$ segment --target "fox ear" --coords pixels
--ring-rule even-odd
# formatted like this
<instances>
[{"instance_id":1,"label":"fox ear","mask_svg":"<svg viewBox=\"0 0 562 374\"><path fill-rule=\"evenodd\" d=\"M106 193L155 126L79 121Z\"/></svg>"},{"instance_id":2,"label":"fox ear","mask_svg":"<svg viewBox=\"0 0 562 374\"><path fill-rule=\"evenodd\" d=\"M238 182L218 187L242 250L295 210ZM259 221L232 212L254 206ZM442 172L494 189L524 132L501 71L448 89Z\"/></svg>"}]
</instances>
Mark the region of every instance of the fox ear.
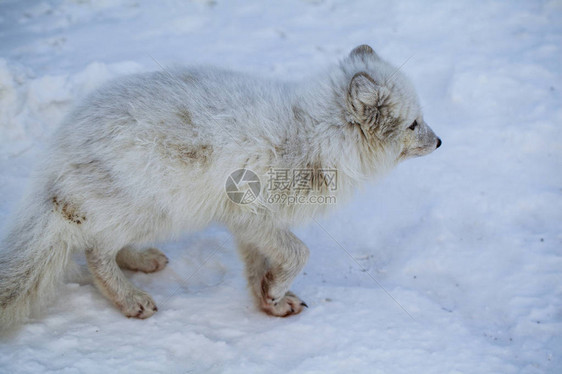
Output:
<instances>
[{"instance_id":1,"label":"fox ear","mask_svg":"<svg viewBox=\"0 0 562 374\"><path fill-rule=\"evenodd\" d=\"M384 87L376 83L374 79L371 76L364 72L359 72L354 75L350 82L348 93L348 104L353 115L361 122L363 122L368 119L369 113L375 108L381 105L388 93L388 90Z\"/></svg>"},{"instance_id":2,"label":"fox ear","mask_svg":"<svg viewBox=\"0 0 562 374\"><path fill-rule=\"evenodd\" d=\"M379 60L379 57L369 45L364 44L358 46L351 51L349 56L352 57L356 57L363 58L368 56L370 57L374 57Z\"/></svg>"}]
</instances>

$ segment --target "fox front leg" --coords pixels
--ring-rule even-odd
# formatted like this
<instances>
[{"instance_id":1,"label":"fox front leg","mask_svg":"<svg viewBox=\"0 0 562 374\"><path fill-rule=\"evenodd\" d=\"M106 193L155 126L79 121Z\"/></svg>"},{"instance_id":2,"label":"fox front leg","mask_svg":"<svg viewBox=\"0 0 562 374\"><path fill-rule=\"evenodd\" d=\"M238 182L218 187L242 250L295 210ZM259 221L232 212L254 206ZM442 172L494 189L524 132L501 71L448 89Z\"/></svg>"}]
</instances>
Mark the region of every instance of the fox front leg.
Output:
<instances>
[{"instance_id":1,"label":"fox front leg","mask_svg":"<svg viewBox=\"0 0 562 374\"><path fill-rule=\"evenodd\" d=\"M268 314L283 317L300 313L307 305L293 293L288 290L295 277L301 272L309 257L309 251L305 244L287 229L264 228L250 231L240 230L235 231L237 235L238 248L246 264L246 274L249 286L260 308Z\"/></svg>"}]
</instances>

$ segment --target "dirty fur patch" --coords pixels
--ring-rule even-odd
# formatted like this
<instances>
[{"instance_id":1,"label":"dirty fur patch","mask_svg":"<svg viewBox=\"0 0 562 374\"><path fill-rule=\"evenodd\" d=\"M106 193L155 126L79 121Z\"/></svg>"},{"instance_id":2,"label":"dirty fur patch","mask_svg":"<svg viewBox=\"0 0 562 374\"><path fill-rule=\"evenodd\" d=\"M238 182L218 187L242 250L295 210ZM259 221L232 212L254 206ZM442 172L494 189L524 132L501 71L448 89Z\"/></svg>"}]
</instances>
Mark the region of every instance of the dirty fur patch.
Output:
<instances>
[{"instance_id":1,"label":"dirty fur patch","mask_svg":"<svg viewBox=\"0 0 562 374\"><path fill-rule=\"evenodd\" d=\"M179 119L184 123L191 126L193 125L192 117L190 112L186 109L180 109L176 114Z\"/></svg>"},{"instance_id":2,"label":"dirty fur patch","mask_svg":"<svg viewBox=\"0 0 562 374\"><path fill-rule=\"evenodd\" d=\"M176 160L185 165L191 165L195 163L204 166L210 164L210 159L213 153L213 146L205 144L201 145L177 144L169 143L165 145L163 153L170 158Z\"/></svg>"},{"instance_id":3,"label":"dirty fur patch","mask_svg":"<svg viewBox=\"0 0 562 374\"><path fill-rule=\"evenodd\" d=\"M74 223L79 225L86 221L86 217L78 212L78 209L73 205L67 202L63 202L59 200L56 196L52 198L52 202L54 206L54 210L58 212L67 220Z\"/></svg>"}]
</instances>

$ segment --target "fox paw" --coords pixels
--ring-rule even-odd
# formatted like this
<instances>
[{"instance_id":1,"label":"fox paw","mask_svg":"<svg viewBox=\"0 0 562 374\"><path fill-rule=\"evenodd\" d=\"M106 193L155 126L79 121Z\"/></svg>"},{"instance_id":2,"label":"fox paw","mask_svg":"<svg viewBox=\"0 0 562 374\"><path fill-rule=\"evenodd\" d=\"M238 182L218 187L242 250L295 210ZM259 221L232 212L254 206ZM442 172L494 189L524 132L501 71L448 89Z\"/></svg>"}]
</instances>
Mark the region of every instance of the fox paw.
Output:
<instances>
[{"instance_id":1,"label":"fox paw","mask_svg":"<svg viewBox=\"0 0 562 374\"><path fill-rule=\"evenodd\" d=\"M135 318L144 319L149 317L153 315L158 309L155 303L151 297L144 292L137 289L127 296L123 303L117 303L117 305L121 311L126 317L131 318Z\"/></svg>"},{"instance_id":2,"label":"fox paw","mask_svg":"<svg viewBox=\"0 0 562 374\"><path fill-rule=\"evenodd\" d=\"M298 314L306 307L308 307L306 303L304 302L293 293L289 291L281 298L277 300L267 298L264 300L262 300L261 307L263 311L272 316L285 317Z\"/></svg>"},{"instance_id":3,"label":"fox paw","mask_svg":"<svg viewBox=\"0 0 562 374\"><path fill-rule=\"evenodd\" d=\"M140 271L145 273L149 273L156 272L163 269L167 265L169 261L165 254L159 250L155 248L150 248L138 252L131 256L119 260L120 266L133 271Z\"/></svg>"}]
</instances>

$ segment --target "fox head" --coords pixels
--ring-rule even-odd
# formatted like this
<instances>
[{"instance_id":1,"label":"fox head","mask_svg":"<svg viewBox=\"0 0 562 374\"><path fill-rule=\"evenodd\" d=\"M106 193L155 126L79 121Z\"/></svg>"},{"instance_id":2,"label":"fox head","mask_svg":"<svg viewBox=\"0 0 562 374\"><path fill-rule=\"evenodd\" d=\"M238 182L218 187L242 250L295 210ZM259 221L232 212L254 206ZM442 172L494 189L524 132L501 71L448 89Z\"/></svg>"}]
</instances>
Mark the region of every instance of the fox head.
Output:
<instances>
[{"instance_id":1,"label":"fox head","mask_svg":"<svg viewBox=\"0 0 562 374\"><path fill-rule=\"evenodd\" d=\"M349 125L358 129L367 145L380 153L381 149L396 163L409 158L423 156L429 154L441 145L441 141L424 120L415 90L409 80L396 68L383 60L367 45L361 45L352 50L349 56L342 62L340 66L347 78L348 85L346 95L346 121Z\"/></svg>"}]
</instances>

